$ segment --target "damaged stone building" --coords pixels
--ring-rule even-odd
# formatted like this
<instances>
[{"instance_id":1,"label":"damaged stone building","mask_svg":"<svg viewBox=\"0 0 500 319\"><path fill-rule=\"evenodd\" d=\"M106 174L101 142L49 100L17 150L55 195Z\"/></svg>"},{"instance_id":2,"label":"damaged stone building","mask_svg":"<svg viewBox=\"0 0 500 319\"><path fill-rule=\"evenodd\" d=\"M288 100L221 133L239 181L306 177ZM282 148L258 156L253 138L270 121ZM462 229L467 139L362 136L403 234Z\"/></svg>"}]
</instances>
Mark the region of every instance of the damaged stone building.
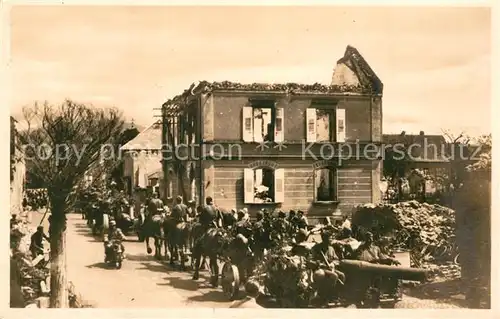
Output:
<instances>
[{"instance_id":1,"label":"damaged stone building","mask_svg":"<svg viewBox=\"0 0 500 319\"><path fill-rule=\"evenodd\" d=\"M216 205L225 209L246 207L252 215L260 209L304 210L312 222L336 214L349 214L355 205L382 200L379 185L383 161L375 154L361 151L369 145L380 145L382 141L382 100L383 84L356 49L348 45L343 57L337 62L331 85L273 84L243 84L228 82L201 82L193 85L182 94L164 103L162 107L163 127L163 157L164 190L168 197L180 195L199 204L208 196L213 197ZM339 159L339 149L346 146L358 149L358 153L350 158Z\"/></svg>"}]
</instances>

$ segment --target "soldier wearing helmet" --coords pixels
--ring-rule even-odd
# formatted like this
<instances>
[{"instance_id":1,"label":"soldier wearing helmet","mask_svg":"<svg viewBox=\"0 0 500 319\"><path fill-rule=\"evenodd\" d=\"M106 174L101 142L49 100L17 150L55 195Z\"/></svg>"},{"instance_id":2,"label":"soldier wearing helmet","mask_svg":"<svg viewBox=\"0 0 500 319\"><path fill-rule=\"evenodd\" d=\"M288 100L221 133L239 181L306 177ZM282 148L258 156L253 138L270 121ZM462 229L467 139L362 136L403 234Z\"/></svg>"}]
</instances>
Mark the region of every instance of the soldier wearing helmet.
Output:
<instances>
[{"instance_id":1,"label":"soldier wearing helmet","mask_svg":"<svg viewBox=\"0 0 500 319\"><path fill-rule=\"evenodd\" d=\"M121 229L116 226L116 221L113 219L109 221L109 229L107 235L106 233L104 237L105 253L105 262L107 262L107 259L109 255L111 247L112 247L112 243L116 241L120 243L122 251L123 253L125 250L124 246L122 242L122 241L126 239L126 238Z\"/></svg>"}]
</instances>

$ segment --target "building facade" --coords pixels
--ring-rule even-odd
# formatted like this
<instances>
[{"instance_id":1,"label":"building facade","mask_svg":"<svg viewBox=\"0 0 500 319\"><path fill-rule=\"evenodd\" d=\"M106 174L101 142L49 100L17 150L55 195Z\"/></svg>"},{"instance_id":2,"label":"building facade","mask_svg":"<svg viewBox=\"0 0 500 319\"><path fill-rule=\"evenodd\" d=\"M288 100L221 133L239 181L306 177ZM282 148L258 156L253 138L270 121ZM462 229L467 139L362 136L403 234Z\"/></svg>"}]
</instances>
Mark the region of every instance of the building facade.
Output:
<instances>
[{"instance_id":1,"label":"building facade","mask_svg":"<svg viewBox=\"0 0 500 319\"><path fill-rule=\"evenodd\" d=\"M260 209L304 210L312 221L336 214L349 214L355 205L381 201L380 183L382 163L375 146L380 146L382 141L382 83L356 49L348 46L344 57L337 62L331 85L267 84L245 85L227 82L193 84L188 90L163 105L163 167L165 192L172 196L179 194L200 204L210 195L217 205L226 209L246 207L252 215Z\"/></svg>"},{"instance_id":2,"label":"building facade","mask_svg":"<svg viewBox=\"0 0 500 319\"><path fill-rule=\"evenodd\" d=\"M123 177L125 181L126 188L126 192L133 197L137 206L143 203L146 198L146 191L158 190L160 195L164 198L163 188L158 186L163 178L163 174L158 173L162 171L161 156L161 139L162 129L161 120L154 123L142 131L134 138L120 148L121 153L124 163Z\"/></svg>"}]
</instances>

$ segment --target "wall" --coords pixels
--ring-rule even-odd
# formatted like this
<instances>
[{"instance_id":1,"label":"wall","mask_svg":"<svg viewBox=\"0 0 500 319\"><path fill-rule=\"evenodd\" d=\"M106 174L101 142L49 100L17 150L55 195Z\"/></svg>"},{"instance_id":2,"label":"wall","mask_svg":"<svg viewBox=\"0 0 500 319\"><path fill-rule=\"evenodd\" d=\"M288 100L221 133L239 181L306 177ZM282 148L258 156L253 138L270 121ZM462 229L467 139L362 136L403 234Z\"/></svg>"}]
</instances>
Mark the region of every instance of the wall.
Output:
<instances>
[{"instance_id":1,"label":"wall","mask_svg":"<svg viewBox=\"0 0 500 319\"><path fill-rule=\"evenodd\" d=\"M131 177L132 189L132 195L135 201L135 205L134 210L139 212L140 205L144 200L143 195L135 192L135 188L137 184L137 170L140 169L140 173L144 175L150 175L162 169L161 161L162 157L160 152L132 151L128 151L123 154L124 162L124 177Z\"/></svg>"},{"instance_id":2,"label":"wall","mask_svg":"<svg viewBox=\"0 0 500 319\"><path fill-rule=\"evenodd\" d=\"M219 206L226 209L247 207L252 215L263 207L271 209L277 207L287 211L294 209L300 209L306 212L310 216L321 216L330 215L338 207L342 213L350 213L355 205L372 202L372 170L380 169L379 162L361 161L355 161L344 163L338 171L338 204L313 204L314 194L314 177L313 161L291 160L277 160L278 166L285 169L285 202L281 204L271 205L252 204L244 205L244 194L243 179L244 169L255 160L229 161L221 160L206 163L205 170L205 178L211 185L208 192L213 196L215 203Z\"/></svg>"},{"instance_id":3,"label":"wall","mask_svg":"<svg viewBox=\"0 0 500 319\"><path fill-rule=\"evenodd\" d=\"M11 214L15 214L19 215L23 210L22 202L24 195L24 188L26 173L26 169L24 161L20 160L15 165L14 177L10 185L10 210ZM17 155L19 157L19 151Z\"/></svg>"},{"instance_id":4,"label":"wall","mask_svg":"<svg viewBox=\"0 0 500 319\"><path fill-rule=\"evenodd\" d=\"M204 136L206 140L242 141L242 108L249 105L248 101L249 95L241 95L215 92L213 95L203 100L204 109ZM338 97L338 107L346 109L346 141L372 141L381 141L381 129L382 125L381 108L381 102L372 103L369 97L350 96L352 97ZM270 94L266 97L274 97L277 101L277 107L284 108L284 141L295 141L300 142L306 138L306 109L311 106L312 99L300 97L287 98L283 96ZM374 116L374 131L371 130L371 116Z\"/></svg>"}]
</instances>

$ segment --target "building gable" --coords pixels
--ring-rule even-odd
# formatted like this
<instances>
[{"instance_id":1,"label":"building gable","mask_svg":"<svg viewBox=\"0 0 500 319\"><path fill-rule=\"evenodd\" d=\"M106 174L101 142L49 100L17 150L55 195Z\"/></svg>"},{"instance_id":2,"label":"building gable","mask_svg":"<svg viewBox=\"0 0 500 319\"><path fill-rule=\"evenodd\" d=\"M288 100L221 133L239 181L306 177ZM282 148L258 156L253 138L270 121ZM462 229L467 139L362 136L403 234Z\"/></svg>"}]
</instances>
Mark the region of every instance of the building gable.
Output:
<instances>
[{"instance_id":1,"label":"building gable","mask_svg":"<svg viewBox=\"0 0 500 319\"><path fill-rule=\"evenodd\" d=\"M158 120L147 128L141 132L133 139L121 147L120 150L124 151L143 150L161 150L161 146L162 140L161 138L162 134L162 129L161 120Z\"/></svg>"}]
</instances>

